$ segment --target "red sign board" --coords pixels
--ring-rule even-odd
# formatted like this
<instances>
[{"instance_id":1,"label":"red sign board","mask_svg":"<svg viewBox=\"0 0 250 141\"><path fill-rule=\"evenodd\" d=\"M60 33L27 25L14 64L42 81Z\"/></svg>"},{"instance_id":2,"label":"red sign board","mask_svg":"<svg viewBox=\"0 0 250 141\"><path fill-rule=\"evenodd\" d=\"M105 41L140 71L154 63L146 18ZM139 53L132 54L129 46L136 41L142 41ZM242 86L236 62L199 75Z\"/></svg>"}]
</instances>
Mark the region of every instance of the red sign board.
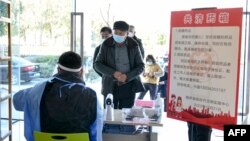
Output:
<instances>
[{"instance_id":1,"label":"red sign board","mask_svg":"<svg viewBox=\"0 0 250 141\"><path fill-rule=\"evenodd\" d=\"M213 128L222 129L225 124L237 124L237 113L239 81L240 56L241 44L241 32L243 9L241 8L231 8L229 9L201 9L197 10L172 12L171 17L170 55L169 69L168 108L167 116L175 119L207 125Z\"/></svg>"}]
</instances>

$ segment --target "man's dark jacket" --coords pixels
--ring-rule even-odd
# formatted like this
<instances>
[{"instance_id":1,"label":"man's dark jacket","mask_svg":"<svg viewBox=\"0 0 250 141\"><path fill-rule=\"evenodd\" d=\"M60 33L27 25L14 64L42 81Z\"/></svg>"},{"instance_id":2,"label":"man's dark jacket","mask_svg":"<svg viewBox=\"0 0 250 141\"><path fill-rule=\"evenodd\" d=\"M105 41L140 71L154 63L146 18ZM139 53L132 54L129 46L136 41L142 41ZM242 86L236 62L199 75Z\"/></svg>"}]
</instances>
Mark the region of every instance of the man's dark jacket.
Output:
<instances>
[{"instance_id":1,"label":"man's dark jacket","mask_svg":"<svg viewBox=\"0 0 250 141\"><path fill-rule=\"evenodd\" d=\"M97 97L96 92L86 86L85 88L84 83L81 79L77 74L68 72L57 74L54 76L64 81L56 79L46 85L45 90L42 97L40 106L41 124L41 131L45 132L56 133L73 133L88 132L90 135L90 130L91 125L95 122L97 113L96 114ZM78 83L84 86L77 85L75 85ZM67 83L63 81L71 82L72 83ZM75 84L71 86L68 84Z\"/></svg>"},{"instance_id":2,"label":"man's dark jacket","mask_svg":"<svg viewBox=\"0 0 250 141\"><path fill-rule=\"evenodd\" d=\"M93 62L93 68L97 74L101 77L102 77L102 74L96 70L95 66L94 68L94 63L99 52L101 45L100 45L98 46L97 46L94 53Z\"/></svg>"},{"instance_id":3,"label":"man's dark jacket","mask_svg":"<svg viewBox=\"0 0 250 141\"><path fill-rule=\"evenodd\" d=\"M141 39L135 36L133 36L133 39L136 40L139 46L141 53L143 60L145 56L143 45Z\"/></svg>"},{"instance_id":4,"label":"man's dark jacket","mask_svg":"<svg viewBox=\"0 0 250 141\"><path fill-rule=\"evenodd\" d=\"M95 61L94 64L95 69L99 72L102 73L102 93L103 95L107 95L109 93L113 93L114 86L117 81L116 80L113 76L114 72L118 70L116 70L115 55L115 42L112 36L104 41L102 45ZM127 82L132 83L133 83L132 93L140 92L144 91L144 87L141 81L139 76L144 70L144 64L140 51L138 44L135 40L129 37L127 37L125 42L127 47L129 61L130 63L130 72L126 73L127 77Z\"/></svg>"}]
</instances>

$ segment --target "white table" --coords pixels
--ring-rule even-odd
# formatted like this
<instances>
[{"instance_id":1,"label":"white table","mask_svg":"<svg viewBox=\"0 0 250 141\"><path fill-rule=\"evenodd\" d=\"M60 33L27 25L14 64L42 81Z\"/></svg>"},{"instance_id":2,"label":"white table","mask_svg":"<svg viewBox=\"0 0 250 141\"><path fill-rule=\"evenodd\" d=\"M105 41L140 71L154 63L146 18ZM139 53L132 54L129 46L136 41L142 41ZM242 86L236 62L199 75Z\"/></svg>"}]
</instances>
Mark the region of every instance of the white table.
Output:
<instances>
[{"instance_id":1,"label":"white table","mask_svg":"<svg viewBox=\"0 0 250 141\"><path fill-rule=\"evenodd\" d=\"M148 132L141 133L132 135L116 134L103 133L103 141L146 141L144 140L153 141L157 141L157 133L152 132L152 127L157 126L159 126L160 127L164 125L161 122L161 118L158 118L158 121L150 121L149 119L145 118L135 118L132 120L127 120L123 117L125 117L124 113L122 113L122 110L114 110L114 120L110 121L111 120L105 120L104 123L107 124L127 125L138 125L147 126L148 128Z\"/></svg>"}]
</instances>

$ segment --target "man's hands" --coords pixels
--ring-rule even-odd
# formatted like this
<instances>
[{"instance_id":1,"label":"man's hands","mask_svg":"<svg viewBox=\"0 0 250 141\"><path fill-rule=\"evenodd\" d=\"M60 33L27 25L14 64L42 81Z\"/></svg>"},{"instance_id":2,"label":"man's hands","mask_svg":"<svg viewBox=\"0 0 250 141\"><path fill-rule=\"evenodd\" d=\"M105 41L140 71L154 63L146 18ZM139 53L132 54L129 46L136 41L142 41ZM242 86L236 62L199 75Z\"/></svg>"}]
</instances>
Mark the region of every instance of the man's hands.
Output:
<instances>
[{"instance_id":1,"label":"man's hands","mask_svg":"<svg viewBox=\"0 0 250 141\"><path fill-rule=\"evenodd\" d=\"M122 74L121 72L117 71L115 71L113 75L117 80Z\"/></svg>"},{"instance_id":2,"label":"man's hands","mask_svg":"<svg viewBox=\"0 0 250 141\"><path fill-rule=\"evenodd\" d=\"M126 82L127 78L127 75L122 73L118 71L117 71L112 75L120 82L124 82L122 83Z\"/></svg>"}]
</instances>

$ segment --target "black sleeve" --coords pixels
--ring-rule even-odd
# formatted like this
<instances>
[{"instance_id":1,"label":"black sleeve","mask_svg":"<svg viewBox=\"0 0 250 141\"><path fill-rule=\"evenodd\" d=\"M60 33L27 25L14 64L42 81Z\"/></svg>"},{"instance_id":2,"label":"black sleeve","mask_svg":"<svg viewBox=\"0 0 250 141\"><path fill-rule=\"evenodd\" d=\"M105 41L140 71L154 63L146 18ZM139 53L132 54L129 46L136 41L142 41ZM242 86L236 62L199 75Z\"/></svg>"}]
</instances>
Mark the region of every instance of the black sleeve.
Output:
<instances>
[{"instance_id":1,"label":"black sleeve","mask_svg":"<svg viewBox=\"0 0 250 141\"><path fill-rule=\"evenodd\" d=\"M94 63L99 52L101 44L100 46L99 44L98 48L97 46L94 53L93 62L93 68L97 74L101 77L102 77L102 74L99 72L97 70L94 66Z\"/></svg>"},{"instance_id":2,"label":"black sleeve","mask_svg":"<svg viewBox=\"0 0 250 141\"><path fill-rule=\"evenodd\" d=\"M143 45L141 39L139 39L138 42L140 48L141 54L144 60L144 54L145 56L144 51Z\"/></svg>"},{"instance_id":3,"label":"black sleeve","mask_svg":"<svg viewBox=\"0 0 250 141\"><path fill-rule=\"evenodd\" d=\"M160 82L163 81L167 81L168 79L168 75L165 71L164 74L164 76L160 77Z\"/></svg>"}]
</instances>

